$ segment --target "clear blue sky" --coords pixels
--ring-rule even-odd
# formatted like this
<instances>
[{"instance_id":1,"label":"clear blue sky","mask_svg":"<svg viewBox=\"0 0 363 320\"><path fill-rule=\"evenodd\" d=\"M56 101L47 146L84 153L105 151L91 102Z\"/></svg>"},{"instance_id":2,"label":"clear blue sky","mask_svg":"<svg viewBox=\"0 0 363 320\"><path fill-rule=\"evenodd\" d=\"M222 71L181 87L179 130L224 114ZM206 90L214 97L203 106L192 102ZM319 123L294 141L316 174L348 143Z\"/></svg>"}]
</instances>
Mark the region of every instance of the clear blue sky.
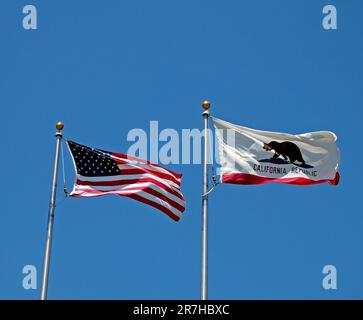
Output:
<instances>
[{"instance_id":1,"label":"clear blue sky","mask_svg":"<svg viewBox=\"0 0 363 320\"><path fill-rule=\"evenodd\" d=\"M0 298L37 299L39 294L55 141L54 126L57 120L65 121L65 137L82 143L112 151L126 152L130 145L125 138L132 128L149 129L149 120L158 120L160 129L202 128L200 103L207 98L211 100L213 115L234 123L263 130L297 133L320 130L335 131L341 152L341 182L339 186L322 185L303 187L279 184L256 186L221 185L210 195L209 290L211 299L348 298L363 298L363 261L362 170L363 41L362 0L321 0L171 1L73 1L7 0L0 3L0 94L2 150L1 163L0 252ZM155 209L127 198L109 196L91 199L68 199L59 204L56 211L49 289L49 299L198 299L200 286L201 216L202 169L200 165L172 165L167 167L183 174L182 190L188 202L184 217L178 224ZM325 4L335 4L338 11L338 31L325 31L322 27L322 9ZM338 291L327 291L322 288L322 267L328 264L336 265L338 273ZM27 31L22 28L22 7L32 3L38 8L38 29ZM28 264L38 267L38 290L23 290L22 285L22 267ZM66 173L69 190L74 177L71 160L66 156ZM63 199L60 185L58 199Z\"/></svg>"}]
</instances>

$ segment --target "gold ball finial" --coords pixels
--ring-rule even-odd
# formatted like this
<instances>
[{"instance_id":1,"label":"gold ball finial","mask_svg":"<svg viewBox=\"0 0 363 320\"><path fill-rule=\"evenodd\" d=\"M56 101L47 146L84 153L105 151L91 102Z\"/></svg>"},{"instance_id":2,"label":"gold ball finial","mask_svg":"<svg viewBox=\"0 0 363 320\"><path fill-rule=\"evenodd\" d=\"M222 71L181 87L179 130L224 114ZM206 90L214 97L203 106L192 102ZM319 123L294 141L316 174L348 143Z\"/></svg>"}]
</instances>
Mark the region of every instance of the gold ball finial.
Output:
<instances>
[{"instance_id":1,"label":"gold ball finial","mask_svg":"<svg viewBox=\"0 0 363 320\"><path fill-rule=\"evenodd\" d=\"M208 110L209 109L211 104L210 103L208 100L205 100L202 104L203 109Z\"/></svg>"},{"instance_id":2,"label":"gold ball finial","mask_svg":"<svg viewBox=\"0 0 363 320\"><path fill-rule=\"evenodd\" d=\"M64 124L63 123L59 121L58 123L57 121L56 128L59 132L60 131L64 128Z\"/></svg>"}]
</instances>

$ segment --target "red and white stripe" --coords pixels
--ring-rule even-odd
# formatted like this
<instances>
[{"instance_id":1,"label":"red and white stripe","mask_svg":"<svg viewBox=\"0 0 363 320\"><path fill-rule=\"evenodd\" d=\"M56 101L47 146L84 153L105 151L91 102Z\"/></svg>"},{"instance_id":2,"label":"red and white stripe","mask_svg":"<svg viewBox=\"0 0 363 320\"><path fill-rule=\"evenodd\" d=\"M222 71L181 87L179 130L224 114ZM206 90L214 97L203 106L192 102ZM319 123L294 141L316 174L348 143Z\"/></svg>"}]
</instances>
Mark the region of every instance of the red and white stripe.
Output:
<instances>
[{"instance_id":1,"label":"red and white stripe","mask_svg":"<svg viewBox=\"0 0 363 320\"><path fill-rule=\"evenodd\" d=\"M120 175L97 177L89 177L76 174L76 179L71 196L76 197L91 197L112 194L129 197L154 207L165 213L174 220L178 221L185 209L185 199L180 190L182 175L175 173L156 164L137 158L128 155L112 153L111 158L115 160L120 170Z\"/></svg>"}]
</instances>

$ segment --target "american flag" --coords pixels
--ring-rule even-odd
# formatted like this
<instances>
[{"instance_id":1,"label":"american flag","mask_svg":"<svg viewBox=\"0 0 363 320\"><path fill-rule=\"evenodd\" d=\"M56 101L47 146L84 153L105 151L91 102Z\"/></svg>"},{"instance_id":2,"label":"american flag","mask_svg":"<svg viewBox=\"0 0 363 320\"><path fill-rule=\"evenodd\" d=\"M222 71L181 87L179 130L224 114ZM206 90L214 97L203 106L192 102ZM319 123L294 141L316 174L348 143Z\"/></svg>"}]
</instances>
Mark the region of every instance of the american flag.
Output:
<instances>
[{"instance_id":1,"label":"american flag","mask_svg":"<svg viewBox=\"0 0 363 320\"><path fill-rule=\"evenodd\" d=\"M154 207L165 213L174 220L178 221L185 209L185 199L180 190L182 175L169 170L145 160L123 154L115 153L92 148L68 140L67 143L72 156L76 172L76 178L74 186L70 196L77 197L91 197L112 194L129 197Z\"/></svg>"}]
</instances>

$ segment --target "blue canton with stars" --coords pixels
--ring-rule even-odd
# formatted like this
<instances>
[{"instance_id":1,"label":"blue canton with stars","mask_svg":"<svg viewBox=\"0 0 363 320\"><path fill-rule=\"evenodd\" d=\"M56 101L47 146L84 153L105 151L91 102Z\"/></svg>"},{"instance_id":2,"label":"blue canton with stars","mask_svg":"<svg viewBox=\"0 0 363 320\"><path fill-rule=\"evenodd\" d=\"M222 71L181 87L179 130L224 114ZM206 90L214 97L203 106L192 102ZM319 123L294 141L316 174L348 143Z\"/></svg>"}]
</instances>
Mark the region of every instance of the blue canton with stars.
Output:
<instances>
[{"instance_id":1,"label":"blue canton with stars","mask_svg":"<svg viewBox=\"0 0 363 320\"><path fill-rule=\"evenodd\" d=\"M73 157L76 167L77 172L79 175L93 177L112 176L120 174L120 170L117 165L116 161L112 159L109 152L103 151L85 146L71 141L67 141Z\"/></svg>"}]
</instances>

